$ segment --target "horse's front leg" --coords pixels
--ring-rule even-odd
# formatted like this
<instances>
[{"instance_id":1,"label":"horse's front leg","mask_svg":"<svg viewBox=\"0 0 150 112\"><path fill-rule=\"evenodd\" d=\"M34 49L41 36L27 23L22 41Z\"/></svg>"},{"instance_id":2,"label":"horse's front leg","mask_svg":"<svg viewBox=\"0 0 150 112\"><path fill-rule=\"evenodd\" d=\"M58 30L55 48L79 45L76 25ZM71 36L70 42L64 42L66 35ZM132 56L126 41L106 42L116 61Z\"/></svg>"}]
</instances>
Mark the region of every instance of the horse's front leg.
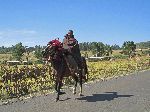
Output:
<instances>
[{"instance_id":1,"label":"horse's front leg","mask_svg":"<svg viewBox=\"0 0 150 112\"><path fill-rule=\"evenodd\" d=\"M83 96L82 91L82 74L79 74L80 80L79 79L80 87L80 91L79 96Z\"/></svg>"}]
</instances>

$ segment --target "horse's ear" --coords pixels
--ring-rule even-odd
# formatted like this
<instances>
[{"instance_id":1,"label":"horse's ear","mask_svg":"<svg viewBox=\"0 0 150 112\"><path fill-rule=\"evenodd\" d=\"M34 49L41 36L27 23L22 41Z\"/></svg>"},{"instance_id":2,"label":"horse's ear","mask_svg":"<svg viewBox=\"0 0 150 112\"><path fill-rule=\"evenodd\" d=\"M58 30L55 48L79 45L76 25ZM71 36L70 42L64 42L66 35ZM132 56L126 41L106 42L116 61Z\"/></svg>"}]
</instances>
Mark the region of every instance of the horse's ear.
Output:
<instances>
[{"instance_id":1,"label":"horse's ear","mask_svg":"<svg viewBox=\"0 0 150 112\"><path fill-rule=\"evenodd\" d=\"M59 38L55 39L59 41Z\"/></svg>"}]
</instances>

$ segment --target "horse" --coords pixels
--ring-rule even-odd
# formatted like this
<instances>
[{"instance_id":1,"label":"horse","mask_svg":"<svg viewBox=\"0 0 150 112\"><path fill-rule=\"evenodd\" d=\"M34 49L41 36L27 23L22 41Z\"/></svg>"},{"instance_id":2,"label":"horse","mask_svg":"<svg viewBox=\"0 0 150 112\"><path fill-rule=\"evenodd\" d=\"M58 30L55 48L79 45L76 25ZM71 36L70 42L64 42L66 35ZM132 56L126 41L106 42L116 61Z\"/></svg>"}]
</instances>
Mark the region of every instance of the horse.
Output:
<instances>
[{"instance_id":1,"label":"horse","mask_svg":"<svg viewBox=\"0 0 150 112\"><path fill-rule=\"evenodd\" d=\"M43 56L44 60L46 58L51 64L54 71L53 72L54 78L55 76L54 82L55 80L55 89L57 93L56 102L59 101L59 94L60 96L62 92L60 92L61 87L62 85L62 81L64 77L68 77L71 76L74 80L75 82L73 90L73 94L76 94L76 90L77 84L78 82L80 86L80 91L79 95L81 96L83 95L82 92L82 85L83 81L82 83L83 78L85 75L87 70L84 69L88 67L86 66L87 67L82 67L82 69L79 69L76 62L74 61L76 60L73 61L75 65L71 65L68 61L67 56L65 53L63 48L62 47L62 43L57 40L53 41L52 40L44 50L43 52ZM81 64L85 66L86 62L86 61L82 56L83 64ZM83 71L85 72L82 72Z\"/></svg>"}]
</instances>

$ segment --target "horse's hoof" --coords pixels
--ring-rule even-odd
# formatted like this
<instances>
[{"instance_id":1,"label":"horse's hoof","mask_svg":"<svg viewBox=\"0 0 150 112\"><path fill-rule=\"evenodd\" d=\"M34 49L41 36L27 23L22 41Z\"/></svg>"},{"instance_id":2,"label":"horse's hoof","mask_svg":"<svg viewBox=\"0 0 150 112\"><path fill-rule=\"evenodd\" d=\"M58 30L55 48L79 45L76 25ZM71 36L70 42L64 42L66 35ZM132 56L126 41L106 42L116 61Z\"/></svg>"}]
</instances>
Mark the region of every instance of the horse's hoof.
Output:
<instances>
[{"instance_id":1,"label":"horse's hoof","mask_svg":"<svg viewBox=\"0 0 150 112\"><path fill-rule=\"evenodd\" d=\"M59 95L67 94L65 92L60 92Z\"/></svg>"},{"instance_id":2,"label":"horse's hoof","mask_svg":"<svg viewBox=\"0 0 150 112\"><path fill-rule=\"evenodd\" d=\"M59 100L57 97L55 101L58 102Z\"/></svg>"},{"instance_id":3,"label":"horse's hoof","mask_svg":"<svg viewBox=\"0 0 150 112\"><path fill-rule=\"evenodd\" d=\"M80 96L84 96L81 92L79 95Z\"/></svg>"}]
</instances>

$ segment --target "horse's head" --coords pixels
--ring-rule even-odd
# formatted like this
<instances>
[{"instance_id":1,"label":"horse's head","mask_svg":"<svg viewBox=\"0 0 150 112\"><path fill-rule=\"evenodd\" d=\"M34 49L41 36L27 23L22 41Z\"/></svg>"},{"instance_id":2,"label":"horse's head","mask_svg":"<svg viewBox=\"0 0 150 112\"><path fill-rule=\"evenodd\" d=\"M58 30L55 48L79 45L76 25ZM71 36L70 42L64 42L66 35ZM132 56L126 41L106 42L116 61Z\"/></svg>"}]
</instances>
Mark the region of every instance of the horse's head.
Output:
<instances>
[{"instance_id":1,"label":"horse's head","mask_svg":"<svg viewBox=\"0 0 150 112\"><path fill-rule=\"evenodd\" d=\"M43 58L48 59L48 60L53 59L54 56L59 52L62 47L62 43L58 40L55 39L55 40L50 41L47 45L47 47L43 50L42 55L43 53Z\"/></svg>"}]
</instances>

